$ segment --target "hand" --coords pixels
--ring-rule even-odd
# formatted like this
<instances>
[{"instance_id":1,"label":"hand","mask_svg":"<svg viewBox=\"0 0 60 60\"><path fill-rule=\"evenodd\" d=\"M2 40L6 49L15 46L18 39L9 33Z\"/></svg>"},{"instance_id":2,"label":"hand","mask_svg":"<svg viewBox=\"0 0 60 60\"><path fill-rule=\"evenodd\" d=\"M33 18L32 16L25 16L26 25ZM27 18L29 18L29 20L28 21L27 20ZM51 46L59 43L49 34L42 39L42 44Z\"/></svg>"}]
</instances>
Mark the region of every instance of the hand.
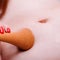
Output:
<instances>
[{"instance_id":1,"label":"hand","mask_svg":"<svg viewBox=\"0 0 60 60\"><path fill-rule=\"evenodd\" d=\"M0 26L0 34L9 33L11 32L11 29L8 27L4 26Z\"/></svg>"}]
</instances>

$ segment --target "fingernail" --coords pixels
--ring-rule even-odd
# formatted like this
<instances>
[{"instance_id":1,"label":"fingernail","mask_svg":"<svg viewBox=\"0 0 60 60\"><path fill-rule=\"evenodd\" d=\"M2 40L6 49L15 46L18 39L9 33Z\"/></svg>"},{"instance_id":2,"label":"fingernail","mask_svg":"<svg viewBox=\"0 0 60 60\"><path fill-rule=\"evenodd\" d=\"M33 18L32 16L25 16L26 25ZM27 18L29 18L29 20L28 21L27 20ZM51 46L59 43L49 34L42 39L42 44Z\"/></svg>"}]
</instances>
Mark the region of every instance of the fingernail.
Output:
<instances>
[{"instance_id":1,"label":"fingernail","mask_svg":"<svg viewBox=\"0 0 60 60\"><path fill-rule=\"evenodd\" d=\"M8 26L5 30L6 33L10 33L11 31L11 30Z\"/></svg>"},{"instance_id":2,"label":"fingernail","mask_svg":"<svg viewBox=\"0 0 60 60\"><path fill-rule=\"evenodd\" d=\"M3 34L4 34L4 29L1 25L0 27L0 33Z\"/></svg>"}]
</instances>

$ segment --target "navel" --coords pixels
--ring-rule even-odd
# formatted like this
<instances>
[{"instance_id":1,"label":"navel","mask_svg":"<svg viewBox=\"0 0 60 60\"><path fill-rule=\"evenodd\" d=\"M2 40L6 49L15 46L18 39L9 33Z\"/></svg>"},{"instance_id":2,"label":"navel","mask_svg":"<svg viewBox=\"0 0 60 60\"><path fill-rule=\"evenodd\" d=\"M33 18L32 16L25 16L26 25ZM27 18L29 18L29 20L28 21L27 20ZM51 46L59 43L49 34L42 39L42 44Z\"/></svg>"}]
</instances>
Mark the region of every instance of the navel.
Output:
<instances>
[{"instance_id":1,"label":"navel","mask_svg":"<svg viewBox=\"0 0 60 60\"><path fill-rule=\"evenodd\" d=\"M48 18L44 18L42 19L41 19L37 22L42 23L47 23L48 22Z\"/></svg>"}]
</instances>

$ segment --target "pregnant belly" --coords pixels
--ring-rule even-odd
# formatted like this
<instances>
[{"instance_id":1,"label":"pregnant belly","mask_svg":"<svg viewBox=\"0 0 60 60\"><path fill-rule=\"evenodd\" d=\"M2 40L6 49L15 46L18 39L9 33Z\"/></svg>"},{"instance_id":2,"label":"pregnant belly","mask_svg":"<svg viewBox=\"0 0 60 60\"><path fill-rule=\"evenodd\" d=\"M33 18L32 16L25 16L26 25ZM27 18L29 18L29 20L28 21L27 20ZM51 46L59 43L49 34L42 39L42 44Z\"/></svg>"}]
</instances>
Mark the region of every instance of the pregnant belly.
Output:
<instances>
[{"instance_id":1,"label":"pregnant belly","mask_svg":"<svg viewBox=\"0 0 60 60\"><path fill-rule=\"evenodd\" d=\"M29 50L25 52L22 52L16 55L15 54L19 51L16 49L17 48L13 46L12 48L12 46L8 44L2 43L4 55L5 59L8 55L10 57L11 56L9 52L9 51L13 53L12 54L14 53L13 57L14 55L14 57L10 59L13 60L50 60L48 59L53 60L57 60L55 59L59 60L60 58L60 27L59 29L60 25L60 23L58 26L58 24L60 20L58 18L58 21L56 21L55 17L51 17L51 21L49 18L48 21L45 23L41 23L37 21L34 21L30 22L32 21L27 21L23 23L24 24L20 26L19 29L26 27L26 28L30 28L32 31L35 37L35 43L33 47ZM55 21L52 21L53 20Z\"/></svg>"},{"instance_id":2,"label":"pregnant belly","mask_svg":"<svg viewBox=\"0 0 60 60\"><path fill-rule=\"evenodd\" d=\"M18 53L18 49L14 46L7 43L2 42L3 56L4 56L4 59L8 59L9 60L10 57L10 60L60 60L60 14L59 14L59 9L56 9L54 10L53 8L52 10L49 10L50 12L47 11L47 12L45 12L46 10L44 11L45 12L45 16L43 12L41 13L40 11L41 14L39 14L39 12L37 11L38 13L37 14L34 14L36 11L33 13L34 15L29 15L30 14L29 9L27 13L29 13L29 14L26 14L25 10L22 11L22 13L19 13L25 16L25 17L20 19L20 17L23 17L20 15L18 16L16 15L16 17L13 15L13 19L11 17L9 18L10 20L8 21L8 18L7 21L5 23L10 26L13 31L17 31L17 30L20 30L21 28L28 28L31 29L35 37L35 43L34 46L30 50L23 52L20 53L20 52ZM48 21L46 23L39 23L43 21L39 21L40 18L40 15L43 18L45 17L48 18ZM47 16L46 13L50 16ZM28 19L26 15L28 15ZM34 19L32 18L32 16L34 17ZM25 14L22 14L23 13L25 12ZM19 14L18 12L17 14ZM44 15L43 17L42 15ZM39 18L37 18L39 16ZM26 17L27 19L25 19ZM14 8L12 9L13 10ZM52 0L51 0L52 1ZM20 4L20 3L19 4ZM15 5L14 5L15 6ZM24 6L25 6L25 5ZM48 5L47 5L48 6ZM55 5L54 5L55 6ZM18 8L17 8L18 9ZM39 9L38 9L39 10ZM17 10L18 11L18 10ZM53 10L53 11L52 10ZM24 11L24 12L23 11ZM14 12L15 13L15 12ZM47 13L48 12L48 13ZM43 13L43 14L42 13ZM49 13L49 14L48 13ZM38 15L37 14L38 14ZM9 15L8 15L9 16ZM12 15L11 15L12 16ZM31 16L31 17L30 17ZM37 17L36 17L37 16ZM36 18L35 18L36 17ZM11 18L11 19L10 18ZM11 23L12 22L12 23Z\"/></svg>"}]
</instances>

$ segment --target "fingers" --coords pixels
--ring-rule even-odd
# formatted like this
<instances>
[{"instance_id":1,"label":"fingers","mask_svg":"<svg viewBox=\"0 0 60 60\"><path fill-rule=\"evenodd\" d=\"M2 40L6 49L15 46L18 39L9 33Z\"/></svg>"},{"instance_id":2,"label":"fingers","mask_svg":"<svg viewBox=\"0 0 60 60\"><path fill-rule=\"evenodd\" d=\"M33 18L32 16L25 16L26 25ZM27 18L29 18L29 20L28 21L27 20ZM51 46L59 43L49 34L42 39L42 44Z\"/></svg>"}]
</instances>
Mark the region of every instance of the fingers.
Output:
<instances>
[{"instance_id":1,"label":"fingers","mask_svg":"<svg viewBox=\"0 0 60 60\"><path fill-rule=\"evenodd\" d=\"M3 34L4 34L4 29L1 25L0 27L0 33Z\"/></svg>"},{"instance_id":2,"label":"fingers","mask_svg":"<svg viewBox=\"0 0 60 60\"><path fill-rule=\"evenodd\" d=\"M10 33L11 31L12 30L8 27L6 27L4 28L5 32L6 33Z\"/></svg>"},{"instance_id":3,"label":"fingers","mask_svg":"<svg viewBox=\"0 0 60 60\"><path fill-rule=\"evenodd\" d=\"M8 27L4 26L0 26L0 34L9 33L11 32L11 29Z\"/></svg>"}]
</instances>

